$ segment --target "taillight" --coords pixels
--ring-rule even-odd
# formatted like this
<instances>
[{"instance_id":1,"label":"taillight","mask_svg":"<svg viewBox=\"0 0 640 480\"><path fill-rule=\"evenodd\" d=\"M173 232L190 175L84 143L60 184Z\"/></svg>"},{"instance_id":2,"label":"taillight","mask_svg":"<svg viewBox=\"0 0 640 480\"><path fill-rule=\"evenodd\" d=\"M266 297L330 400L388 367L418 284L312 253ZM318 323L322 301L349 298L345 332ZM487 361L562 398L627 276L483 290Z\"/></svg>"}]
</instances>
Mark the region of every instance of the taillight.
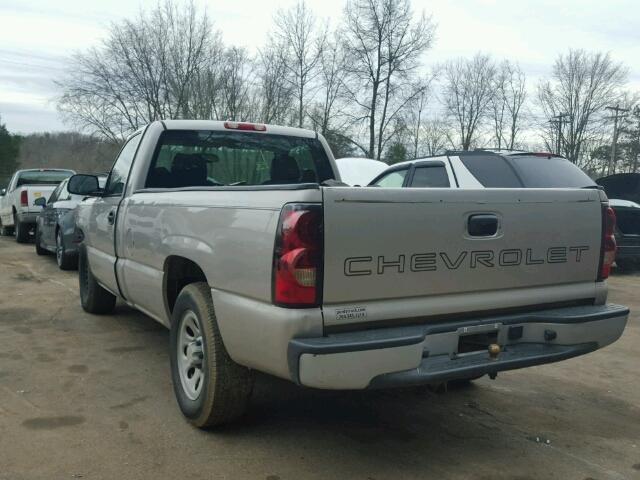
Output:
<instances>
[{"instance_id":1,"label":"taillight","mask_svg":"<svg viewBox=\"0 0 640 480\"><path fill-rule=\"evenodd\" d=\"M321 299L323 237L322 209L320 205L310 204L288 204L283 207L280 215L274 252L273 273L273 302L277 305L287 307L308 307L320 305Z\"/></svg>"},{"instance_id":2,"label":"taillight","mask_svg":"<svg viewBox=\"0 0 640 480\"><path fill-rule=\"evenodd\" d=\"M266 131L266 125L257 123L240 122L226 121L223 126L228 129L232 129L254 131Z\"/></svg>"},{"instance_id":3,"label":"taillight","mask_svg":"<svg viewBox=\"0 0 640 480\"><path fill-rule=\"evenodd\" d=\"M608 206L604 206L602 210L602 233L601 252L598 279L600 281L608 278L610 273L611 267L615 260L616 252L616 242L614 234L615 231L616 219L614 210Z\"/></svg>"},{"instance_id":4,"label":"taillight","mask_svg":"<svg viewBox=\"0 0 640 480\"><path fill-rule=\"evenodd\" d=\"M21 206L28 206L28 193L26 190L22 190L20 196L20 202Z\"/></svg>"}]
</instances>

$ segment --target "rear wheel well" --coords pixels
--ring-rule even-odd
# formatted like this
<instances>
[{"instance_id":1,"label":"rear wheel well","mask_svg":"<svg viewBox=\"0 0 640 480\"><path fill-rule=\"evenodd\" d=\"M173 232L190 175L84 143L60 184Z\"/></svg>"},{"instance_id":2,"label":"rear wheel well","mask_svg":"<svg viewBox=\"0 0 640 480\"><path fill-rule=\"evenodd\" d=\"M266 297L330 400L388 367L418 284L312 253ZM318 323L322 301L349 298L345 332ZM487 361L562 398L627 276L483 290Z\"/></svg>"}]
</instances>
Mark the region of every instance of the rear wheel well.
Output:
<instances>
[{"instance_id":1,"label":"rear wheel well","mask_svg":"<svg viewBox=\"0 0 640 480\"><path fill-rule=\"evenodd\" d=\"M164 268L165 274L164 279L165 305L170 318L177 298L181 290L186 286L192 283L201 282L207 282L206 276L198 264L184 257L176 256L172 256L166 259Z\"/></svg>"}]
</instances>

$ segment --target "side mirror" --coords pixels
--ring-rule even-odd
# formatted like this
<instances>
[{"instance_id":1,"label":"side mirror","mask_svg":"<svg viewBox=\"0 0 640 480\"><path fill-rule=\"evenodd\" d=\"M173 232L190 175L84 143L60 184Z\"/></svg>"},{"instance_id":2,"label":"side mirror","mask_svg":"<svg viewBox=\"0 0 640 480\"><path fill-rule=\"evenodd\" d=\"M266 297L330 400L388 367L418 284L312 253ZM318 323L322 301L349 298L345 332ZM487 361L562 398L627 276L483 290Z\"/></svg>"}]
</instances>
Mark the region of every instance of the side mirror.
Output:
<instances>
[{"instance_id":1,"label":"side mirror","mask_svg":"<svg viewBox=\"0 0 640 480\"><path fill-rule=\"evenodd\" d=\"M39 197L35 199L34 204L36 206L45 207L47 202L46 198L42 197Z\"/></svg>"},{"instance_id":2,"label":"side mirror","mask_svg":"<svg viewBox=\"0 0 640 480\"><path fill-rule=\"evenodd\" d=\"M6 194L6 188L2 188L1 190L0 188L0 197L3 196L7 195Z\"/></svg>"},{"instance_id":3,"label":"side mirror","mask_svg":"<svg viewBox=\"0 0 640 480\"><path fill-rule=\"evenodd\" d=\"M99 186L98 177L93 175L79 174L70 177L67 188L69 193L86 196L100 196L101 190Z\"/></svg>"}]
</instances>

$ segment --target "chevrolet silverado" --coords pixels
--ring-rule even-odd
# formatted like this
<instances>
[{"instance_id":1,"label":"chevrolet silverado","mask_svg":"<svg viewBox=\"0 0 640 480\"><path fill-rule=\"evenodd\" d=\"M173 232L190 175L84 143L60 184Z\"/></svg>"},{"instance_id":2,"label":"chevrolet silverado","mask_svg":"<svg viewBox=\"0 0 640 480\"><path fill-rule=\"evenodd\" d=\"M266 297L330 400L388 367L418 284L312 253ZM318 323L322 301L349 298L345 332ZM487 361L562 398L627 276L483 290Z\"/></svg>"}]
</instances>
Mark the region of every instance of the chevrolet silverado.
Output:
<instances>
[{"instance_id":1,"label":"chevrolet silverado","mask_svg":"<svg viewBox=\"0 0 640 480\"><path fill-rule=\"evenodd\" d=\"M95 176L77 175L69 180L68 191L90 197L78 205L79 279L81 307L94 314L111 312L118 298L170 328L170 360L174 390L180 410L196 426L205 427L232 421L244 412L251 393L253 371L265 372L310 388L357 389L410 386L464 379L576 357L611 344L623 333L629 309L607 303L606 281L615 255L614 216L603 191L596 188L537 188L419 189L351 187L343 185L326 140L314 131L252 123L172 120L153 122L130 136L118 156L103 189Z\"/></svg>"}]
</instances>

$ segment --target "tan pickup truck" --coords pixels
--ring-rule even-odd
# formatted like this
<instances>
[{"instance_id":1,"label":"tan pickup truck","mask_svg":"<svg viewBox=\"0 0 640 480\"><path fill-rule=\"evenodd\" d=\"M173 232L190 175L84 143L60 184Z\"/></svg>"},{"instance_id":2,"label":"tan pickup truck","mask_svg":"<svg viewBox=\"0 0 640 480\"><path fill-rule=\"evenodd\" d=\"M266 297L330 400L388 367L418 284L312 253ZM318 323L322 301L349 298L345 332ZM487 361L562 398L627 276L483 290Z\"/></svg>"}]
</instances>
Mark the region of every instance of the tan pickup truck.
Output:
<instances>
[{"instance_id":1,"label":"tan pickup truck","mask_svg":"<svg viewBox=\"0 0 640 480\"><path fill-rule=\"evenodd\" d=\"M130 137L119 154L103 190L95 177L80 175L70 178L69 191L91 197L81 203L76 214L80 239L80 290L83 309L93 313L109 313L118 297L171 329L171 370L176 397L183 414L198 427L227 423L242 414L250 396L254 369L306 386L327 389L358 389L408 386L495 375L501 371L558 361L591 352L617 340L625 326L629 309L606 303L606 281L615 253L614 216L601 189L533 189L511 188L457 189L350 187L341 184L333 156L323 136L311 131L260 124L206 121L155 121Z\"/></svg>"}]
</instances>

